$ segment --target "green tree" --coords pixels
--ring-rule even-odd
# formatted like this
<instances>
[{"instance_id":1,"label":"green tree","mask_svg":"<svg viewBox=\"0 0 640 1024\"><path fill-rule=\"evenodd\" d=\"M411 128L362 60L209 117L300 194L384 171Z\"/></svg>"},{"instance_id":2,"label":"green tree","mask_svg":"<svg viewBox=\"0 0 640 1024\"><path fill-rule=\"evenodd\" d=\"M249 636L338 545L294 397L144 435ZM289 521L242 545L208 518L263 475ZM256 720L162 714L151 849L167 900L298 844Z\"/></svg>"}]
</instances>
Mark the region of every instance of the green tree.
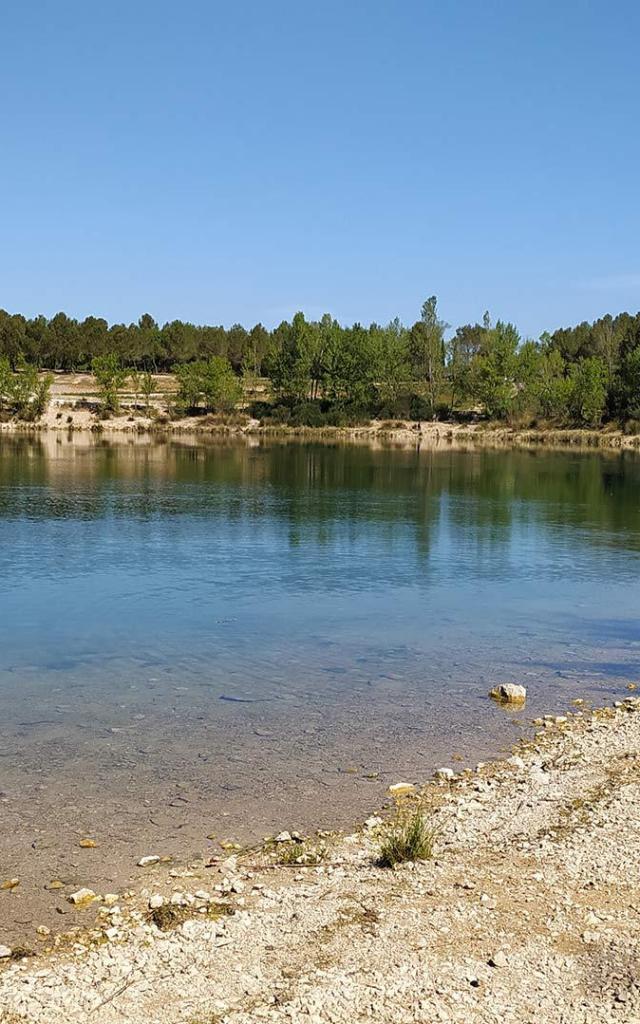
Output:
<instances>
[{"instance_id":1,"label":"green tree","mask_svg":"<svg viewBox=\"0 0 640 1024\"><path fill-rule=\"evenodd\" d=\"M514 407L517 392L516 375L518 362L517 353L520 338L516 328L511 324L498 321L493 328L487 329L481 353L474 358L470 370L470 381L472 394L481 402L488 416L498 418L506 418Z\"/></svg>"},{"instance_id":2,"label":"green tree","mask_svg":"<svg viewBox=\"0 0 640 1024\"><path fill-rule=\"evenodd\" d=\"M120 406L120 391L126 382L128 375L127 371L122 368L119 357L114 353L109 353L104 355L95 357L92 361L92 372L99 390L101 399L101 407L104 412L118 413Z\"/></svg>"},{"instance_id":3,"label":"green tree","mask_svg":"<svg viewBox=\"0 0 640 1024\"><path fill-rule=\"evenodd\" d=\"M12 397L13 375L10 362L7 356L0 355L0 412L4 411L9 408Z\"/></svg>"},{"instance_id":4,"label":"green tree","mask_svg":"<svg viewBox=\"0 0 640 1024\"><path fill-rule=\"evenodd\" d=\"M325 366L322 384L325 397L333 403L342 406L351 403L362 410L369 407L374 395L374 388L378 369L375 359L375 352L369 332L358 323L351 328L343 331L340 335L334 333L331 344L325 355Z\"/></svg>"},{"instance_id":5,"label":"green tree","mask_svg":"<svg viewBox=\"0 0 640 1024\"><path fill-rule=\"evenodd\" d=\"M213 412L230 412L242 397L242 384L234 372L228 359L220 356L213 356L208 360L179 365L173 368L179 383L178 402L185 410L194 410L201 406Z\"/></svg>"},{"instance_id":6,"label":"green tree","mask_svg":"<svg viewBox=\"0 0 640 1024\"><path fill-rule=\"evenodd\" d=\"M372 336L373 364L377 374L378 389L382 402L393 411L400 398L410 376L409 353L409 333L397 317L383 328L373 325L370 332Z\"/></svg>"},{"instance_id":7,"label":"green tree","mask_svg":"<svg viewBox=\"0 0 640 1024\"><path fill-rule=\"evenodd\" d=\"M152 374L146 370L141 376L140 387L145 403L145 413L148 417L150 414L150 407L151 399L155 391L155 383Z\"/></svg>"},{"instance_id":8,"label":"green tree","mask_svg":"<svg viewBox=\"0 0 640 1024\"><path fill-rule=\"evenodd\" d=\"M23 316L9 314L4 310L0 310L0 354L8 359L12 367L16 366L22 355L25 346L26 336L26 322Z\"/></svg>"},{"instance_id":9,"label":"green tree","mask_svg":"<svg viewBox=\"0 0 640 1024\"><path fill-rule=\"evenodd\" d=\"M292 324L284 322L276 329L274 340L267 362L268 372L271 378L273 387L277 396L295 401L304 401L309 397L313 351L308 323L302 312L295 313Z\"/></svg>"},{"instance_id":10,"label":"green tree","mask_svg":"<svg viewBox=\"0 0 640 1024\"><path fill-rule=\"evenodd\" d=\"M234 372L229 360L219 356L215 356L203 365L203 393L206 407L215 412L231 412L242 397L242 384Z\"/></svg>"},{"instance_id":11,"label":"green tree","mask_svg":"<svg viewBox=\"0 0 640 1024\"><path fill-rule=\"evenodd\" d=\"M129 384L133 397L134 413L135 415L138 411L142 386L142 374L137 370L129 372Z\"/></svg>"},{"instance_id":12,"label":"green tree","mask_svg":"<svg viewBox=\"0 0 640 1024\"><path fill-rule=\"evenodd\" d=\"M195 410L202 404L204 397L204 373L203 368L206 364L202 361L175 365L173 371L178 383L178 390L176 398L178 405L185 411Z\"/></svg>"},{"instance_id":13,"label":"green tree","mask_svg":"<svg viewBox=\"0 0 640 1024\"><path fill-rule=\"evenodd\" d=\"M259 377L262 371L262 365L268 351L269 345L269 332L259 323L252 328L247 337L246 344L242 360L242 368L244 372L254 377Z\"/></svg>"},{"instance_id":14,"label":"green tree","mask_svg":"<svg viewBox=\"0 0 640 1024\"><path fill-rule=\"evenodd\" d=\"M593 427L600 426L605 407L607 394L606 386L607 368L599 357L591 357L582 360L571 368L570 379L571 387L569 401L570 411L575 421L582 425Z\"/></svg>"},{"instance_id":15,"label":"green tree","mask_svg":"<svg viewBox=\"0 0 640 1024\"><path fill-rule=\"evenodd\" d=\"M449 325L438 317L436 296L432 296L423 303L420 320L411 328L409 345L412 367L416 379L424 383L427 400L431 416L435 417L437 405L445 381L445 357L444 334Z\"/></svg>"}]
</instances>

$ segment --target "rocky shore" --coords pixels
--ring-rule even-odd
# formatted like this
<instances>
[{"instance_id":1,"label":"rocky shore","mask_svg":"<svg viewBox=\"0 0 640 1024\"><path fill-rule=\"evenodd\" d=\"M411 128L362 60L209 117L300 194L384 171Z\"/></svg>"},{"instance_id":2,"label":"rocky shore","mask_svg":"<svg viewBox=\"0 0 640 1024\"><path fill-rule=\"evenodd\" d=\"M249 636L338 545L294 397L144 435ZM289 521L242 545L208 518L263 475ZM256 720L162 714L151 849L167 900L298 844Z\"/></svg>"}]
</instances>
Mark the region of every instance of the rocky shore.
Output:
<instances>
[{"instance_id":1,"label":"rocky shore","mask_svg":"<svg viewBox=\"0 0 640 1024\"><path fill-rule=\"evenodd\" d=\"M376 865L382 821L374 815L353 835L298 837L283 833L259 849L224 853L210 862L197 861L178 871L149 850L147 887L119 894L82 894L94 923L64 936L38 935L39 952L3 949L0 971L0 1021L4 1024L116 1024L249 1024L257 1021L346 1024L355 1021L491 1024L601 1024L640 1021L640 884L636 868L640 854L640 700L632 697L595 713L580 705L573 714L540 720L534 740L524 741L509 759L464 772L442 771L422 791L423 808L436 837L433 858L388 869Z\"/></svg>"}]
</instances>

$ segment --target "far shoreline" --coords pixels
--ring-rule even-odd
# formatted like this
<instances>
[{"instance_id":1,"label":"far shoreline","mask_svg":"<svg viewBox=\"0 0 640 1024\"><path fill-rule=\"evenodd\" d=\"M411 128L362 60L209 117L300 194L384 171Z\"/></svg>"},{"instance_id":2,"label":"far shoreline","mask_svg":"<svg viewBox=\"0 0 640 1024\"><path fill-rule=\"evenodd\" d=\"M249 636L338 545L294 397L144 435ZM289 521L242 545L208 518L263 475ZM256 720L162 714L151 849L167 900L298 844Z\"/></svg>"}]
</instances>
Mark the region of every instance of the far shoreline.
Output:
<instances>
[{"instance_id":1,"label":"far shoreline","mask_svg":"<svg viewBox=\"0 0 640 1024\"><path fill-rule=\"evenodd\" d=\"M64 435L69 442L78 436L85 440L89 434L96 440L147 438L159 441L184 437L200 440L238 439L315 441L398 446L403 448L494 449L548 449L582 451L606 450L611 451L640 451L640 434L626 434L618 429L518 428L481 422L466 424L444 421L375 421L352 427L314 427L279 424L269 425L250 419L245 423L229 422L209 416L183 418L159 422L156 418L119 415L104 421L86 410L78 410L61 419L48 411L36 423L12 419L0 424L0 436L26 436L37 437L43 434Z\"/></svg>"}]
</instances>

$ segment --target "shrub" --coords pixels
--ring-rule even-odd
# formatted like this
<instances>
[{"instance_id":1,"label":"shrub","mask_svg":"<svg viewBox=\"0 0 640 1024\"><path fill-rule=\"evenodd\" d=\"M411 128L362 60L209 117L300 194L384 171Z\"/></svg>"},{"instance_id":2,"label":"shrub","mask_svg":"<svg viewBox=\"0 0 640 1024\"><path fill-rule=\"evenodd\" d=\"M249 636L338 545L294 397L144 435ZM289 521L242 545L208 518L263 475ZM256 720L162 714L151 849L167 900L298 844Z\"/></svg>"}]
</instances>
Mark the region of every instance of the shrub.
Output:
<instances>
[{"instance_id":1,"label":"shrub","mask_svg":"<svg viewBox=\"0 0 640 1024\"><path fill-rule=\"evenodd\" d=\"M24 420L32 421L36 419L45 411L53 378L50 374L40 376L36 367L20 360L15 372L11 368L7 359L0 359L0 410L5 410Z\"/></svg>"},{"instance_id":2,"label":"shrub","mask_svg":"<svg viewBox=\"0 0 640 1024\"><path fill-rule=\"evenodd\" d=\"M423 396L414 394L411 397L409 404L409 418L413 420L419 421L432 418L432 411L428 403Z\"/></svg>"}]
</instances>

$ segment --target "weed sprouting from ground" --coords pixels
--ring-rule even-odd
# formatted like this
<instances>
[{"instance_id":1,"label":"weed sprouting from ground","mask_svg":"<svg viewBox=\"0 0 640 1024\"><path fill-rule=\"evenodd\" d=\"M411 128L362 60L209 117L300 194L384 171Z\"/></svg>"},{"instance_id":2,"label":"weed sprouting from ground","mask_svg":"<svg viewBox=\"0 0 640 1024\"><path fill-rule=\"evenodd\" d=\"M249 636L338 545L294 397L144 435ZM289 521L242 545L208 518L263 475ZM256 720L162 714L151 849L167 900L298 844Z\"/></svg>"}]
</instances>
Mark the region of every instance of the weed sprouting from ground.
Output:
<instances>
[{"instance_id":1,"label":"weed sprouting from ground","mask_svg":"<svg viewBox=\"0 0 640 1024\"><path fill-rule=\"evenodd\" d=\"M326 847L322 846L312 847L308 846L303 842L295 842L285 843L281 845L277 852L277 863L284 865L293 865L310 866L319 864L327 857L327 852Z\"/></svg>"},{"instance_id":2,"label":"weed sprouting from ground","mask_svg":"<svg viewBox=\"0 0 640 1024\"><path fill-rule=\"evenodd\" d=\"M159 907L152 909L148 916L149 921L162 931L169 931L176 928L185 921L194 917L193 908L189 908L166 903ZM195 919L207 919L214 920L232 913L232 907L226 903L215 902L208 905L206 913Z\"/></svg>"},{"instance_id":3,"label":"weed sprouting from ground","mask_svg":"<svg viewBox=\"0 0 640 1024\"><path fill-rule=\"evenodd\" d=\"M436 837L436 829L429 824L419 798L414 794L396 799L396 812L394 818L382 827L380 835L377 862L379 866L392 868L401 863L430 859L433 855L433 850Z\"/></svg>"}]
</instances>

